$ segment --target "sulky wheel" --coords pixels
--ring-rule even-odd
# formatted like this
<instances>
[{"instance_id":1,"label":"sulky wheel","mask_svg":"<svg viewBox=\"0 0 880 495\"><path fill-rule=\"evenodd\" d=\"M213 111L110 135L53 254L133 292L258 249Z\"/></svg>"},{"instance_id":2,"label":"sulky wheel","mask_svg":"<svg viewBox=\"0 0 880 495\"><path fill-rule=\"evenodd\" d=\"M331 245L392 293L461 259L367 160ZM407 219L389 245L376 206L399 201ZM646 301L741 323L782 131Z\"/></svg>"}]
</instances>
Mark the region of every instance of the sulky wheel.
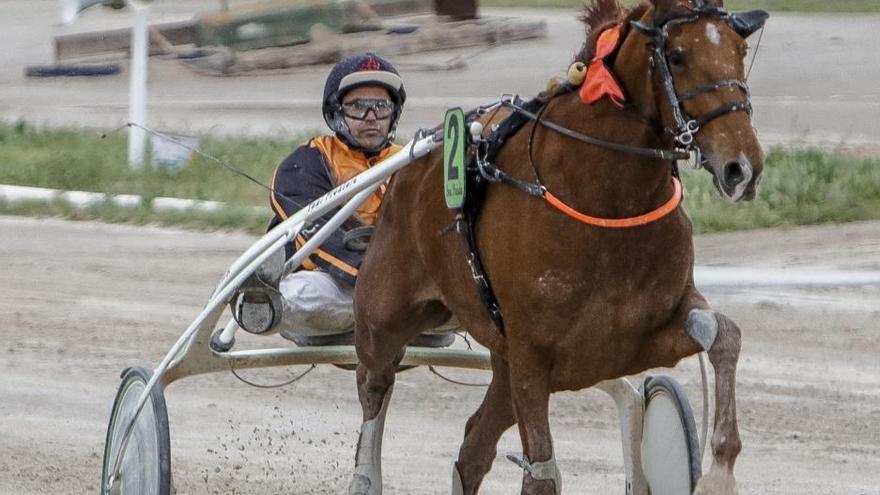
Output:
<instances>
[{"instance_id":1,"label":"sulky wheel","mask_svg":"<svg viewBox=\"0 0 880 495\"><path fill-rule=\"evenodd\" d=\"M641 448L641 456L643 471L652 495L680 495L692 493L701 474L701 465L698 446L698 436L692 412L684 390L675 380L668 376L649 376L644 382L645 410Z\"/></svg>"},{"instance_id":2,"label":"sulky wheel","mask_svg":"<svg viewBox=\"0 0 880 495\"><path fill-rule=\"evenodd\" d=\"M105 445L102 475L102 495L114 494L169 495L171 491L170 450L169 428L165 402L162 390L157 386L153 387L146 402L137 419L120 464L119 473L111 487L111 480L113 465L122 442L124 433L133 416L139 400L151 376L151 372L141 367L133 367L124 371L111 414Z\"/></svg>"}]
</instances>

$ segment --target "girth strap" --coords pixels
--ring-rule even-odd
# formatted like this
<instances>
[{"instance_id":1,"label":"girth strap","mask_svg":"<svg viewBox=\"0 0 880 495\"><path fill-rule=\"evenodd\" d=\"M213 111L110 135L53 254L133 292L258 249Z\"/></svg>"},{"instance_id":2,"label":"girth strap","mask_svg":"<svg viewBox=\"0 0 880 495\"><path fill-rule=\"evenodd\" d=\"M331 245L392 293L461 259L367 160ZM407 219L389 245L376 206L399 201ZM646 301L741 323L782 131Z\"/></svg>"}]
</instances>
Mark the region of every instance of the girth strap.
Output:
<instances>
[{"instance_id":1,"label":"girth strap","mask_svg":"<svg viewBox=\"0 0 880 495\"><path fill-rule=\"evenodd\" d=\"M464 239L467 256L467 262L477 287L480 299L502 336L506 335L503 319L499 304L483 267L477 246L473 220L466 210L456 216L457 229Z\"/></svg>"}]
</instances>

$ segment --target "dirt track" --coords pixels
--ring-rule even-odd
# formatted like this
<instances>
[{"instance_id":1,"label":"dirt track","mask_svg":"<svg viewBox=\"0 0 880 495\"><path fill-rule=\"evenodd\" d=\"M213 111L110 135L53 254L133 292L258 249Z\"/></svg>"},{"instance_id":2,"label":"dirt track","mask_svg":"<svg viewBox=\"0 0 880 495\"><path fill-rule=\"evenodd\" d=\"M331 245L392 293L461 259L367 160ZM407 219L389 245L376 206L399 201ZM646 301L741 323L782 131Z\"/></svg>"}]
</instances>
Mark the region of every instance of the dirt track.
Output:
<instances>
[{"instance_id":1,"label":"dirt track","mask_svg":"<svg viewBox=\"0 0 880 495\"><path fill-rule=\"evenodd\" d=\"M173 230L0 217L0 495L95 493L98 489L105 428L121 369L133 365L155 366L207 299L229 262L253 240L240 234L200 234ZM737 467L742 494L879 495L880 487L880 288L850 288L705 291L713 303L741 323L745 336L738 395L744 450ZM166 390L172 430L172 467L178 493L341 493L347 485L360 418L352 374L326 366L293 386L268 392L248 387L227 373L187 379ZM751 81L758 125L766 142L798 140L827 145L844 142L880 150L880 127L876 126L880 61L876 33L880 16L773 16ZM326 67L258 78L211 78L193 75L173 61L154 59L151 66L151 124L168 129L279 134L321 126L316 106ZM572 14L530 11L523 14L548 18L549 39L512 45L481 53L434 54L400 60L412 94L402 126L404 132L435 122L447 104L473 105L496 97L501 90L532 94L548 77L561 72L582 38ZM27 80L21 76L24 65L51 61L50 36L65 30L51 26L58 4L47 0L6 0L2 24L9 38L0 69L0 118L112 128L125 120L128 76L94 80ZM448 494L450 471L466 419L477 406L484 391L453 386L419 368L399 376L386 432L386 494ZM880 222L850 225L712 236L699 240L698 263L769 268L787 267L880 270ZM623 471L613 403L599 392L558 395L553 402L553 429L567 493L623 493ZM521 472L502 455L518 450L518 435L509 431L499 448L499 459L484 486L483 494L516 493ZM418 72L415 65L447 62L452 55L469 56L467 69L456 72ZM125 21L99 9L84 16L77 29L107 27ZM197 2L164 2L170 8L158 21L188 18ZM689 361L673 372L696 398L696 365ZM247 371L248 378L265 383L281 381L298 370ZM479 382L484 375L454 375ZM511 57L534 63L510 65Z\"/></svg>"},{"instance_id":2,"label":"dirt track","mask_svg":"<svg viewBox=\"0 0 880 495\"><path fill-rule=\"evenodd\" d=\"M0 327L4 341L0 352L0 494L95 493L98 488L104 433L120 370L138 364L153 368L207 299L228 264L253 239L242 235L0 217ZM738 390L741 433L745 447L737 467L742 494L880 495L880 328L880 289L875 287L796 290L705 291L716 306L740 322L745 335ZM341 493L347 485L360 418L352 374L326 366L295 385L272 391L253 389L226 373L185 379L166 390L171 425L172 467L178 493ZM476 408L483 391L446 384L421 368L400 375L388 421L385 463L386 493L448 494L451 467L467 416ZM698 263L772 268L817 266L840 269L880 270L880 223L709 236L698 240ZM613 403L599 392L555 396L552 422L567 493L623 493L622 464ZM520 472L502 456L518 449L518 436L512 430L503 438L497 462L482 493L516 493ZM687 384L697 410L695 362L687 362L673 373ZM296 370L247 371L250 380L278 382ZM482 374L462 377L481 381Z\"/></svg>"}]
</instances>

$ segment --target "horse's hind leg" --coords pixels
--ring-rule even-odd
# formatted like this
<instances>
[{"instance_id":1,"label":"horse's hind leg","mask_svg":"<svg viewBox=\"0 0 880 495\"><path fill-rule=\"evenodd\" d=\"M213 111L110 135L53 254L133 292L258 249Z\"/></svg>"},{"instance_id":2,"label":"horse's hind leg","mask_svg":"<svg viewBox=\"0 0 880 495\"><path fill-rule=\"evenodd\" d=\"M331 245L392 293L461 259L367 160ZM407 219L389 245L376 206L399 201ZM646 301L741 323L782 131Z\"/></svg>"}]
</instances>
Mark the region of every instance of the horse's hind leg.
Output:
<instances>
[{"instance_id":1,"label":"horse's hind leg","mask_svg":"<svg viewBox=\"0 0 880 495\"><path fill-rule=\"evenodd\" d=\"M522 444L524 450L522 459L517 460L524 467L522 495L558 495L562 492L561 477L555 460L549 423L549 370L542 366L528 366L522 361L518 361L519 366L511 369L511 392ZM516 358L511 357L511 363Z\"/></svg>"},{"instance_id":2,"label":"horse's hind leg","mask_svg":"<svg viewBox=\"0 0 880 495\"><path fill-rule=\"evenodd\" d=\"M739 436L736 416L735 387L736 368L741 346L741 332L737 325L725 315L712 311L694 311L688 321L689 332L694 327L706 327L711 334L713 323L716 329L714 341L708 351L709 358L715 370L715 426L711 441L713 461L710 471L701 478L696 489L695 494L707 494L735 495L737 491L733 470L736 459L741 449L741 441Z\"/></svg>"},{"instance_id":3,"label":"horse's hind leg","mask_svg":"<svg viewBox=\"0 0 880 495\"><path fill-rule=\"evenodd\" d=\"M453 468L452 495L467 495L476 494L485 475L490 470L496 454L496 446L502 434L516 422L511 401L508 363L494 354L491 359L493 372L492 380L482 403L478 409L469 419L466 424L464 440L460 449L458 459Z\"/></svg>"},{"instance_id":4,"label":"horse's hind leg","mask_svg":"<svg viewBox=\"0 0 880 495\"><path fill-rule=\"evenodd\" d=\"M392 392L397 366L404 355L405 345L420 331L438 326L448 319L449 312L439 303L412 303L405 298L406 291L382 291L380 286L371 283L371 278L365 277L363 287L360 279L355 292L369 289L373 290L356 295L356 321L355 338L358 357L357 378L358 395L363 411L363 420L357 448L355 471L349 489L349 495L377 495L382 494L381 449L385 418Z\"/></svg>"}]
</instances>

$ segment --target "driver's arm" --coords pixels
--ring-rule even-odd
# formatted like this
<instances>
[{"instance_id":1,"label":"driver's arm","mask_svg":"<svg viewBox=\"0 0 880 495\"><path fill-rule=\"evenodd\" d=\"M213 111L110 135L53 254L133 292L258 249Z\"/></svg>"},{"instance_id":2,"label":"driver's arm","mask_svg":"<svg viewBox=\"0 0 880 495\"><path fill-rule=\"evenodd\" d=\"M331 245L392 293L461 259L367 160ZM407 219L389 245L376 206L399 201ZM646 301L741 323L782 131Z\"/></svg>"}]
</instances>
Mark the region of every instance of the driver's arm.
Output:
<instances>
[{"instance_id":1,"label":"driver's arm","mask_svg":"<svg viewBox=\"0 0 880 495\"><path fill-rule=\"evenodd\" d=\"M331 174L322 154L315 148L306 145L300 147L284 160L276 171L270 201L275 217L271 225L276 225L332 189L334 184ZM342 229L337 229L302 265L307 269L318 267L328 272L338 281L353 286L363 256L362 252L346 249ZM294 249L298 249L327 222L338 209L336 209L323 217L305 226L295 238Z\"/></svg>"}]
</instances>

